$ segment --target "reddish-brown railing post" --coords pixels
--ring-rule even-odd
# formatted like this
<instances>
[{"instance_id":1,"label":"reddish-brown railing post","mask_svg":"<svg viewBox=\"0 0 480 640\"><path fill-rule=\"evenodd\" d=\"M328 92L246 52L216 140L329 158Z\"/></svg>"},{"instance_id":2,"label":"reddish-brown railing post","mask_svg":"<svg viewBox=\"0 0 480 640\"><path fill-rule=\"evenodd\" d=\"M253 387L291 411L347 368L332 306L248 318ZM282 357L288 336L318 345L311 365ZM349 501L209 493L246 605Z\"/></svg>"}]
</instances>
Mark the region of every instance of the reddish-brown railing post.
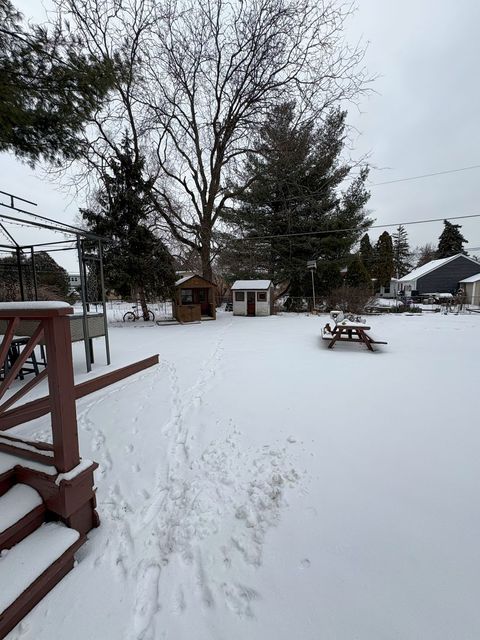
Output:
<instances>
[{"instance_id":1,"label":"reddish-brown railing post","mask_svg":"<svg viewBox=\"0 0 480 640\"><path fill-rule=\"evenodd\" d=\"M7 321L4 340L0 346L0 356L4 361L16 330L31 337L0 385L0 398L6 392L29 355L43 337L46 346L49 393L49 405L51 413L52 436L55 466L60 473L68 472L78 465L80 461L77 427L72 355L69 315L73 314L73 308L65 303L48 303L34 302L30 303L0 303L0 321ZM38 382L44 378L44 374L31 381L0 406L1 415L14 399L19 399Z\"/></svg>"},{"instance_id":2,"label":"reddish-brown railing post","mask_svg":"<svg viewBox=\"0 0 480 640\"><path fill-rule=\"evenodd\" d=\"M69 471L79 464L80 459L77 426L70 328L69 316L61 315L46 317L44 324L48 369L48 379L50 400L52 433L54 451L55 465L60 472Z\"/></svg>"}]
</instances>

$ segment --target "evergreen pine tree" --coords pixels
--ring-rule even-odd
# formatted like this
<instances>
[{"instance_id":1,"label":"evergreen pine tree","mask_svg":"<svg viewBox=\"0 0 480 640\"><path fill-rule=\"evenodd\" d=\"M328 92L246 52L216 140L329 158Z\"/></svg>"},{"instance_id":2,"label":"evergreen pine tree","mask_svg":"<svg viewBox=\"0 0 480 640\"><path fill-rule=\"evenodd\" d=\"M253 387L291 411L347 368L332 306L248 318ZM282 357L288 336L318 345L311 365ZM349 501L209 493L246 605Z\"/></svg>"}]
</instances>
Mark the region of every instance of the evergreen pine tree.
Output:
<instances>
[{"instance_id":1,"label":"evergreen pine tree","mask_svg":"<svg viewBox=\"0 0 480 640\"><path fill-rule=\"evenodd\" d=\"M392 238L386 230L380 236L375 246L375 251L374 276L377 281L377 287L389 285L392 277L394 276L394 259Z\"/></svg>"},{"instance_id":2,"label":"evergreen pine tree","mask_svg":"<svg viewBox=\"0 0 480 640\"><path fill-rule=\"evenodd\" d=\"M360 256L363 264L365 268L370 275L373 273L374 267L374 250L371 244L370 239L368 233L361 238L360 243Z\"/></svg>"},{"instance_id":3,"label":"evergreen pine tree","mask_svg":"<svg viewBox=\"0 0 480 640\"><path fill-rule=\"evenodd\" d=\"M393 242L394 274L397 279L402 277L411 271L411 253L409 245L407 232L404 226L400 225L392 236Z\"/></svg>"},{"instance_id":4,"label":"evergreen pine tree","mask_svg":"<svg viewBox=\"0 0 480 640\"><path fill-rule=\"evenodd\" d=\"M275 108L259 132L255 153L250 155L247 162L245 180L252 182L236 208L223 218L236 232L249 240L229 241L229 273L244 273L250 267L250 277L259 276L267 277L277 282L288 282L290 296L311 296L311 277L306 268L307 260L318 260L315 285L318 291L324 294L339 284L339 268L348 260L352 246L357 242L362 231L368 227L365 205L370 195L364 185L369 171L365 168L343 193L338 190L352 168L340 160L344 142L346 112L332 109L323 125L317 128L310 124L301 126L297 124L297 115L294 103L285 103ZM344 233L327 233L343 229ZM255 237L265 238L253 241Z\"/></svg>"},{"instance_id":5,"label":"evergreen pine tree","mask_svg":"<svg viewBox=\"0 0 480 640\"><path fill-rule=\"evenodd\" d=\"M461 229L461 225L451 223L447 220L444 220L444 229L439 238L439 242L436 254L437 259L450 257L459 253L467 254L466 253L463 248L463 244L467 242L459 230Z\"/></svg>"},{"instance_id":6,"label":"evergreen pine tree","mask_svg":"<svg viewBox=\"0 0 480 640\"><path fill-rule=\"evenodd\" d=\"M129 139L124 139L121 156L109 161L109 173L104 176L105 189L98 194L96 210L82 210L81 212L90 230L108 239L104 246L104 267L106 284L122 296L136 296L140 301L144 318L148 318L147 300L159 297L168 297L172 296L175 279L172 257L161 240L156 237L148 225L150 207L148 195L152 185L143 178L143 159L135 159Z\"/></svg>"},{"instance_id":7,"label":"evergreen pine tree","mask_svg":"<svg viewBox=\"0 0 480 640\"><path fill-rule=\"evenodd\" d=\"M369 288L371 285L371 279L369 274L363 263L361 256L357 253L348 267L347 274L345 278L345 284L354 288Z\"/></svg>"},{"instance_id":8,"label":"evergreen pine tree","mask_svg":"<svg viewBox=\"0 0 480 640\"><path fill-rule=\"evenodd\" d=\"M79 53L79 42L72 36L62 32L60 25L49 32L43 27L34 25L27 28L23 24L21 15L8 0L0 0L0 151L10 151L33 164L38 160L58 161L60 157L77 158L80 149L82 134L86 123L104 101L114 81L114 66L121 67L117 62L96 60L87 54Z\"/></svg>"}]
</instances>

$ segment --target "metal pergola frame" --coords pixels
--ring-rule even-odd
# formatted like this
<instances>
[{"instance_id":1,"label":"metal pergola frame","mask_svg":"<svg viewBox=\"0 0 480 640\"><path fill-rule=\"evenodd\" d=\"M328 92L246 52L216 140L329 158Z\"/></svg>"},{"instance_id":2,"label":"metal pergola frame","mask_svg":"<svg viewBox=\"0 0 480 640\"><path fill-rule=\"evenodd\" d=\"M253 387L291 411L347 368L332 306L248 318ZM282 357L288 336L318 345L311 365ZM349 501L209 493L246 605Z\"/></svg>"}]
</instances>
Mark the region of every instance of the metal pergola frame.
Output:
<instances>
[{"instance_id":1,"label":"metal pergola frame","mask_svg":"<svg viewBox=\"0 0 480 640\"><path fill-rule=\"evenodd\" d=\"M0 244L0 251L6 251L16 255L19 288L21 300L26 301L25 285L22 270L22 257L26 254L30 256L33 285L33 299L38 300L38 291L37 274L35 262L35 250L44 247L49 247L44 251L50 253L56 251L76 251L78 259L82 308L83 342L84 342L87 371L91 371L93 360L92 339L89 334L88 317L91 304L102 304L105 346L107 365L111 362L110 356L103 261L103 253L102 244L107 239L75 226L55 220L27 210L17 206L17 201L36 207L36 203L0 190L0 198L7 198L9 202L0 201L0 206L27 217L6 214L0 209L0 230L13 244ZM9 223L39 229L43 229L71 236L66 239L57 241L28 244L19 244L6 227ZM98 272L100 283L101 300L92 301L88 299L88 278L87 265L90 261L98 263Z\"/></svg>"}]
</instances>

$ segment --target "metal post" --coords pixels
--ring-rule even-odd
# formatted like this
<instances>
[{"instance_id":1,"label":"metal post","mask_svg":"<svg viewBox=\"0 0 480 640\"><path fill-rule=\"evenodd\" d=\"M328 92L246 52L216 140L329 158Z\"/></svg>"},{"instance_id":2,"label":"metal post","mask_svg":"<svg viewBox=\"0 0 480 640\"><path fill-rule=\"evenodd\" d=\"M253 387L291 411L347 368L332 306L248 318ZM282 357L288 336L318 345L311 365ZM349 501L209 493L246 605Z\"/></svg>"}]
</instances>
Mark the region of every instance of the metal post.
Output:
<instances>
[{"instance_id":1,"label":"metal post","mask_svg":"<svg viewBox=\"0 0 480 640\"><path fill-rule=\"evenodd\" d=\"M77 235L77 247L81 285L81 294L83 314L82 320L85 352L87 372L91 372L91 355L88 331L88 318L87 314L88 312L86 296L86 286L83 259L83 255L80 235Z\"/></svg>"},{"instance_id":2,"label":"metal post","mask_svg":"<svg viewBox=\"0 0 480 640\"><path fill-rule=\"evenodd\" d=\"M21 299L23 301L25 301L25 296L23 280L22 268L21 257L21 249L17 247L16 251L17 259L17 266L19 278L19 282Z\"/></svg>"},{"instance_id":3,"label":"metal post","mask_svg":"<svg viewBox=\"0 0 480 640\"><path fill-rule=\"evenodd\" d=\"M317 261L315 260L311 260L307 261L307 269L310 270L312 279L312 285L313 303L312 312L316 311L315 310L316 303L315 296L314 274L314 272L317 267Z\"/></svg>"},{"instance_id":4,"label":"metal post","mask_svg":"<svg viewBox=\"0 0 480 640\"><path fill-rule=\"evenodd\" d=\"M315 270L311 269L312 283L313 301L313 311L315 311L316 302L315 298L315 294L314 275L314 271Z\"/></svg>"},{"instance_id":5,"label":"metal post","mask_svg":"<svg viewBox=\"0 0 480 640\"><path fill-rule=\"evenodd\" d=\"M102 301L104 320L104 329L105 333L104 337L105 341L105 347L107 360L107 364L110 365L111 361L109 344L108 325L107 315L106 298L104 278L103 259L102 244L100 240L98 243L99 264L100 268L100 277L101 289Z\"/></svg>"},{"instance_id":6,"label":"metal post","mask_svg":"<svg viewBox=\"0 0 480 640\"><path fill-rule=\"evenodd\" d=\"M35 301L38 301L38 289L37 278L36 269L35 258L34 247L32 246L30 247L31 259L32 271L33 281L34 287Z\"/></svg>"}]
</instances>

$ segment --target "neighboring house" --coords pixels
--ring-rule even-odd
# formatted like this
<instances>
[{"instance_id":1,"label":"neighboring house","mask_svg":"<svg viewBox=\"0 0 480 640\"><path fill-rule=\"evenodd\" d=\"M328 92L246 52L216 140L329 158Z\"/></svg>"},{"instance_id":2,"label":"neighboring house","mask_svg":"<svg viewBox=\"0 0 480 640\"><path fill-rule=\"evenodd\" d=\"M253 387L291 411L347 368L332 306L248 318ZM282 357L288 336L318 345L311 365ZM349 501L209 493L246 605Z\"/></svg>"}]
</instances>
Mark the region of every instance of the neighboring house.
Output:
<instances>
[{"instance_id":1,"label":"neighboring house","mask_svg":"<svg viewBox=\"0 0 480 640\"><path fill-rule=\"evenodd\" d=\"M473 259L462 254L458 254L450 257L431 261L416 269L399 280L399 285L407 297L424 294L443 293L456 293L462 280L480 272L480 263Z\"/></svg>"},{"instance_id":2,"label":"neighboring house","mask_svg":"<svg viewBox=\"0 0 480 640\"><path fill-rule=\"evenodd\" d=\"M273 314L273 304L274 300L273 291L273 283L269 280L237 280L231 287L233 298L233 315L250 316L267 316Z\"/></svg>"},{"instance_id":3,"label":"neighboring house","mask_svg":"<svg viewBox=\"0 0 480 640\"><path fill-rule=\"evenodd\" d=\"M480 272L468 278L464 279L460 281L460 287L464 290L465 296L465 303L480 306Z\"/></svg>"},{"instance_id":4,"label":"neighboring house","mask_svg":"<svg viewBox=\"0 0 480 640\"><path fill-rule=\"evenodd\" d=\"M68 274L69 294L70 295L77 293L81 288L81 283L80 274Z\"/></svg>"},{"instance_id":5,"label":"neighboring house","mask_svg":"<svg viewBox=\"0 0 480 640\"><path fill-rule=\"evenodd\" d=\"M199 321L203 319L216 319L216 288L215 284L208 280L197 274L188 273L177 280L175 284L174 311L175 318L180 322L188 322Z\"/></svg>"},{"instance_id":6,"label":"neighboring house","mask_svg":"<svg viewBox=\"0 0 480 640\"><path fill-rule=\"evenodd\" d=\"M379 297L388 298L395 298L400 290L399 282L396 278L392 278L388 286L381 286L379 290Z\"/></svg>"},{"instance_id":7,"label":"neighboring house","mask_svg":"<svg viewBox=\"0 0 480 640\"><path fill-rule=\"evenodd\" d=\"M68 274L68 276L69 286L72 288L76 288L81 287L81 283L80 274Z\"/></svg>"}]
</instances>

